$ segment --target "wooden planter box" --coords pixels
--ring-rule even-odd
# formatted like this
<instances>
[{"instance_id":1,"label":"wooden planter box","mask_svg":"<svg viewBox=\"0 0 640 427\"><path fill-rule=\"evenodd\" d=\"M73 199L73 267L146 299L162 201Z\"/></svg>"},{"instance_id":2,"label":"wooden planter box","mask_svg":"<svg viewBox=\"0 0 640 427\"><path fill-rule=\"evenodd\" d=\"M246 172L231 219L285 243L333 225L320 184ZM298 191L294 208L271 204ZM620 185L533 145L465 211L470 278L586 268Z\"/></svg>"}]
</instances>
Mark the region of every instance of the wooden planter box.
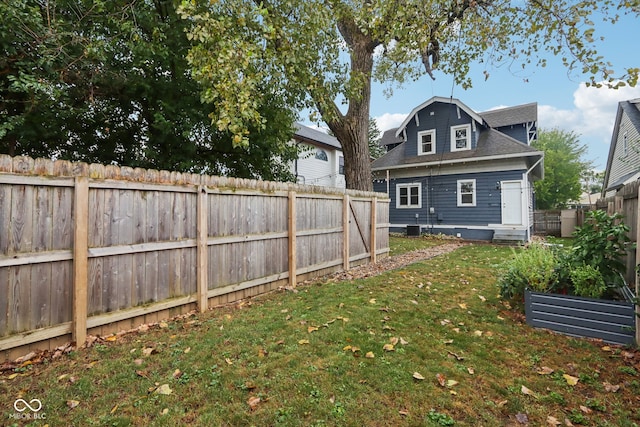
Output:
<instances>
[{"instance_id":1,"label":"wooden planter box","mask_svg":"<svg viewBox=\"0 0 640 427\"><path fill-rule=\"evenodd\" d=\"M601 339L607 343L622 344L633 344L635 337L635 320L634 305L629 302L623 302L535 292L525 290L525 301L526 323L534 327L544 328L572 336L595 338Z\"/></svg>"}]
</instances>

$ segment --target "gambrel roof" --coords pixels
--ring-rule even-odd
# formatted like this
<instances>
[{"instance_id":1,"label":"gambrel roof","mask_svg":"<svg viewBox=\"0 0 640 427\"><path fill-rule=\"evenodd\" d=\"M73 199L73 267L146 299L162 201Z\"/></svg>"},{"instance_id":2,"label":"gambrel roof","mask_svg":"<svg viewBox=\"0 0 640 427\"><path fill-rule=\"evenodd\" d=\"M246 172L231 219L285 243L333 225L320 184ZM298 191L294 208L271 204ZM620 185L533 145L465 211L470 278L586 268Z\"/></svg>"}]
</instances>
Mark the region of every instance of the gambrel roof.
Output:
<instances>
[{"instance_id":1,"label":"gambrel roof","mask_svg":"<svg viewBox=\"0 0 640 427\"><path fill-rule=\"evenodd\" d=\"M541 160L544 156L543 152L539 151L524 143L496 129L504 127L537 121L537 103L532 103L511 107L498 109L478 114L457 99L451 98L433 97L412 110L412 111L398 128L385 132L381 144L391 144L402 140L403 131L418 112L431 104L437 102L455 105L466 112L471 119L478 123L478 130L479 134L477 144L473 149L457 151L448 151L429 154L407 154L405 149L407 142L402 143L372 163L372 171L399 169L410 167L428 167L439 165L511 159L517 158L526 159L528 165L533 168L532 174L538 178L542 178L544 174Z\"/></svg>"},{"instance_id":2,"label":"gambrel roof","mask_svg":"<svg viewBox=\"0 0 640 427\"><path fill-rule=\"evenodd\" d=\"M483 118L459 100L455 98L433 97L428 100L413 109L406 118L396 130L395 137L400 137L407 125L414 117L419 111L432 104L437 102L442 103L453 104L468 114L469 116L480 124L484 123L483 122Z\"/></svg>"},{"instance_id":3,"label":"gambrel roof","mask_svg":"<svg viewBox=\"0 0 640 427\"><path fill-rule=\"evenodd\" d=\"M405 150L406 142L401 144L373 163L372 170L378 170L399 169L407 167L426 166L494 160L514 158L531 157L532 159L542 157L543 153L512 138L494 129L488 129L482 133L478 141L476 149L472 150L459 151L409 157L405 157ZM541 166L534 169L534 175L542 178L543 170Z\"/></svg>"},{"instance_id":4,"label":"gambrel roof","mask_svg":"<svg viewBox=\"0 0 640 427\"><path fill-rule=\"evenodd\" d=\"M495 128L512 125L537 121L537 103L532 103L515 106L491 110L480 113L479 114L485 121L488 126Z\"/></svg>"}]
</instances>

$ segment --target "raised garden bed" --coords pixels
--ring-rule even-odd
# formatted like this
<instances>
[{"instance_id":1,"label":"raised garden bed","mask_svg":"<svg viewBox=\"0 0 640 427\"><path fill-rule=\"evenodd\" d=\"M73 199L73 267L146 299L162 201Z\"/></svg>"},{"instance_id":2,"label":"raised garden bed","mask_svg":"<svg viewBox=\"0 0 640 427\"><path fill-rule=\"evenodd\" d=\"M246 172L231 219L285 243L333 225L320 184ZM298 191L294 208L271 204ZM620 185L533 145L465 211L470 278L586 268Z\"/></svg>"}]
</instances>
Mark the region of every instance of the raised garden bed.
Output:
<instances>
[{"instance_id":1,"label":"raised garden bed","mask_svg":"<svg viewBox=\"0 0 640 427\"><path fill-rule=\"evenodd\" d=\"M525 290L525 303L526 323L534 327L545 328L568 335L582 337L597 338L609 343L629 345L634 344L635 332L635 321L634 304L630 302L605 300L547 293L543 293Z\"/></svg>"}]
</instances>

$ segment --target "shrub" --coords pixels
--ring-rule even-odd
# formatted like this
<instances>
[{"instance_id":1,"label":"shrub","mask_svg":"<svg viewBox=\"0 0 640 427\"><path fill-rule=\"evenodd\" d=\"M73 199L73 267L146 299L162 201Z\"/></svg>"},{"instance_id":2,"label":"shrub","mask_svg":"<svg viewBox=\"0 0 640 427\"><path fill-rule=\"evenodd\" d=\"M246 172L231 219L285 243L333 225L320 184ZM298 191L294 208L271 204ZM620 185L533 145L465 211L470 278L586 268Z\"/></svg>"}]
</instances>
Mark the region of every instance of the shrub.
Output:
<instances>
[{"instance_id":1,"label":"shrub","mask_svg":"<svg viewBox=\"0 0 640 427\"><path fill-rule=\"evenodd\" d=\"M578 227L574 234L573 259L573 265L590 265L599 271L608 286L617 287L624 285L623 277L626 267L623 261L626 251L626 245L629 241L627 234L629 228L621 221L622 217L620 214L608 215L605 211L588 211L583 227Z\"/></svg>"},{"instance_id":2,"label":"shrub","mask_svg":"<svg viewBox=\"0 0 640 427\"><path fill-rule=\"evenodd\" d=\"M573 268L570 273L570 277L575 295L580 296L594 298L599 298L603 296L608 289L603 277L598 268L590 265L583 264Z\"/></svg>"},{"instance_id":3,"label":"shrub","mask_svg":"<svg viewBox=\"0 0 640 427\"><path fill-rule=\"evenodd\" d=\"M528 288L535 291L544 292L548 291L556 285L558 276L556 269L557 262L555 254L550 248L538 243L533 243L523 250L515 254L512 260L507 263L505 271L499 280L500 295L504 298L513 299L523 297L525 288Z\"/></svg>"}]
</instances>

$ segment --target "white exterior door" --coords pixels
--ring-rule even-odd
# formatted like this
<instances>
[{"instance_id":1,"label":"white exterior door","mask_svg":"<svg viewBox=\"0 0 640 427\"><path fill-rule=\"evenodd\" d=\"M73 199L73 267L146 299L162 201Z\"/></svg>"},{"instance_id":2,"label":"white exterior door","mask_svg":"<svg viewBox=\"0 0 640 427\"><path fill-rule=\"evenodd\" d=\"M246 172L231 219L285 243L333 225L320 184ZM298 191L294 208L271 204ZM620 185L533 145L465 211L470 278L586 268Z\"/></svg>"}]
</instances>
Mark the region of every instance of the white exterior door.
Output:
<instances>
[{"instance_id":1,"label":"white exterior door","mask_svg":"<svg viewBox=\"0 0 640 427\"><path fill-rule=\"evenodd\" d=\"M501 181L501 203L502 225L523 225L523 206L522 183L521 181Z\"/></svg>"}]
</instances>

